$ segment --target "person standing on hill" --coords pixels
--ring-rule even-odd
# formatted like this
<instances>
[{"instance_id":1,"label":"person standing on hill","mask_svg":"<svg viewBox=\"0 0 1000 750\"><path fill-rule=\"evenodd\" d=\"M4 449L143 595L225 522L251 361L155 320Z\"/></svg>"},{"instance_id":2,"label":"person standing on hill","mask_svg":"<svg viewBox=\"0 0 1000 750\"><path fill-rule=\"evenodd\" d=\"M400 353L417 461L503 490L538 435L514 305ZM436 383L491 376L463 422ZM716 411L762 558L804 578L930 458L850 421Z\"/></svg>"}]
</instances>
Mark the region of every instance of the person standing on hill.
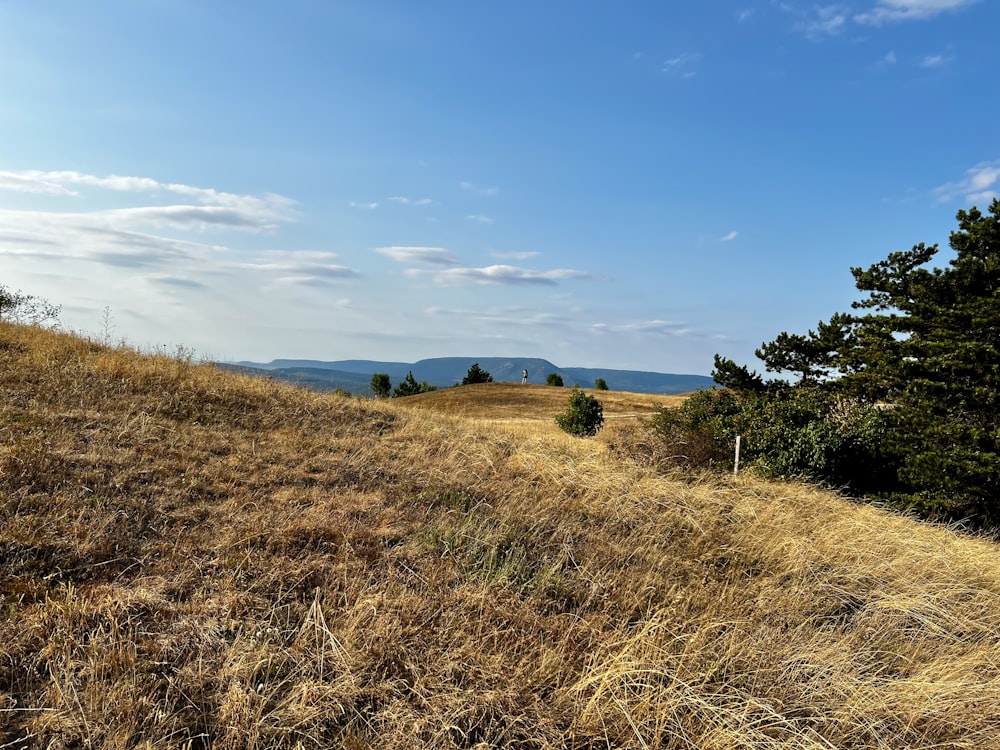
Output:
<instances>
[{"instance_id":1,"label":"person standing on hill","mask_svg":"<svg viewBox=\"0 0 1000 750\"><path fill-rule=\"evenodd\" d=\"M521 383L523 384L527 384L528 380L528 370L523 368L522 373L522 379Z\"/></svg>"}]
</instances>

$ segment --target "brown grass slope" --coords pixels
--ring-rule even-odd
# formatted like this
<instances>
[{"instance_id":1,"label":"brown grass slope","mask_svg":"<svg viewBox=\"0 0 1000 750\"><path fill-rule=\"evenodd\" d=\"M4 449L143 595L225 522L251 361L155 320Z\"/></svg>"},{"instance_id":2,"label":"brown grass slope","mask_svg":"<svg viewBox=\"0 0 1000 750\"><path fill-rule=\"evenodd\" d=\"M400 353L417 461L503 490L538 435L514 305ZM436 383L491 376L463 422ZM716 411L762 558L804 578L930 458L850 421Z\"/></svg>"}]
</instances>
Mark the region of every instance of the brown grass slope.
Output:
<instances>
[{"instance_id":1,"label":"brown grass slope","mask_svg":"<svg viewBox=\"0 0 1000 750\"><path fill-rule=\"evenodd\" d=\"M612 421L596 440L570 439L549 423L463 418L432 410L433 398L379 404L314 393L167 358L108 349L71 336L0 324L0 747L19 748L412 748L1000 748L1000 555L993 544L920 524L801 486L663 477L627 457L638 431L628 421Z\"/></svg>"}]
</instances>

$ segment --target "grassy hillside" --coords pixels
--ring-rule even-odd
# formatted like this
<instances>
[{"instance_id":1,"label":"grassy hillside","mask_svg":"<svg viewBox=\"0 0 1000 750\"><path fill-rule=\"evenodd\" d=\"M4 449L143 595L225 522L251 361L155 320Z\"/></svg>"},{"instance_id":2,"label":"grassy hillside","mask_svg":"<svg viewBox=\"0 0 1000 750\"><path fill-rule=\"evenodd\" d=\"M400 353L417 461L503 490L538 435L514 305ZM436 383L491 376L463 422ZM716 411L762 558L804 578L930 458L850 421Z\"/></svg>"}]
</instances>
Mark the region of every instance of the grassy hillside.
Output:
<instances>
[{"instance_id":1,"label":"grassy hillside","mask_svg":"<svg viewBox=\"0 0 1000 750\"><path fill-rule=\"evenodd\" d=\"M449 388L409 397L398 404L405 408L414 407L425 413L435 413L493 423L530 423L540 428L554 422L555 415L566 409L572 388L527 384L488 383L456 388ZM675 405L684 401L685 396L642 394L582 389L601 400L606 420L633 419L653 414L657 407Z\"/></svg>"},{"instance_id":2,"label":"grassy hillside","mask_svg":"<svg viewBox=\"0 0 1000 750\"><path fill-rule=\"evenodd\" d=\"M550 421L566 389L461 389L383 403L353 401L175 360L104 348L74 337L0 325L0 747L201 748L951 748L1000 747L1000 554L995 546L796 485L660 476L642 463L635 419L612 419L596 440L570 439ZM647 398L608 394L608 415L641 412Z\"/></svg>"}]
</instances>

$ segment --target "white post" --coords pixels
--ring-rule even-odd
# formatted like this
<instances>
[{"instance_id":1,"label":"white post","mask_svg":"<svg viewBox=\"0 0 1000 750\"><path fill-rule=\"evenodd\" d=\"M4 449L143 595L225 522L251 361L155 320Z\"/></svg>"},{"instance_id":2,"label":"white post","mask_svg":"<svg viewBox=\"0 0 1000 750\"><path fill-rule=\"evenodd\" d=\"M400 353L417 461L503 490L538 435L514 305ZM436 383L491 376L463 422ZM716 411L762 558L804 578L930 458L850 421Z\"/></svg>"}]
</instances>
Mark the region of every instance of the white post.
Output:
<instances>
[{"instance_id":1,"label":"white post","mask_svg":"<svg viewBox=\"0 0 1000 750\"><path fill-rule=\"evenodd\" d=\"M736 476L739 474L740 459L741 453L741 436L737 435L736 439L734 464L733 475Z\"/></svg>"}]
</instances>

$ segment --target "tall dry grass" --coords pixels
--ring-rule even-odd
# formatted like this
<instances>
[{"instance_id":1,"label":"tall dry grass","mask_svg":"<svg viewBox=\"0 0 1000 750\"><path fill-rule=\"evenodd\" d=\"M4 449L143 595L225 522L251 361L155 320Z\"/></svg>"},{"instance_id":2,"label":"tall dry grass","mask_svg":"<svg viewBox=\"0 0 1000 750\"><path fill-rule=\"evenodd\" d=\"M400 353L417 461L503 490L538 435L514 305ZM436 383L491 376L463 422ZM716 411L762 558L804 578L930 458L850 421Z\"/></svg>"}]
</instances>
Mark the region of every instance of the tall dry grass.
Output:
<instances>
[{"instance_id":1,"label":"tall dry grass","mask_svg":"<svg viewBox=\"0 0 1000 750\"><path fill-rule=\"evenodd\" d=\"M171 357L142 355L36 329L0 324L0 747L681 748L1000 748L1000 556L993 543L925 525L800 485L657 474L635 422L614 419L594 441L568 437L543 412L490 414L477 389L456 389L446 406L428 396L391 403L363 402L233 375Z\"/></svg>"}]
</instances>

